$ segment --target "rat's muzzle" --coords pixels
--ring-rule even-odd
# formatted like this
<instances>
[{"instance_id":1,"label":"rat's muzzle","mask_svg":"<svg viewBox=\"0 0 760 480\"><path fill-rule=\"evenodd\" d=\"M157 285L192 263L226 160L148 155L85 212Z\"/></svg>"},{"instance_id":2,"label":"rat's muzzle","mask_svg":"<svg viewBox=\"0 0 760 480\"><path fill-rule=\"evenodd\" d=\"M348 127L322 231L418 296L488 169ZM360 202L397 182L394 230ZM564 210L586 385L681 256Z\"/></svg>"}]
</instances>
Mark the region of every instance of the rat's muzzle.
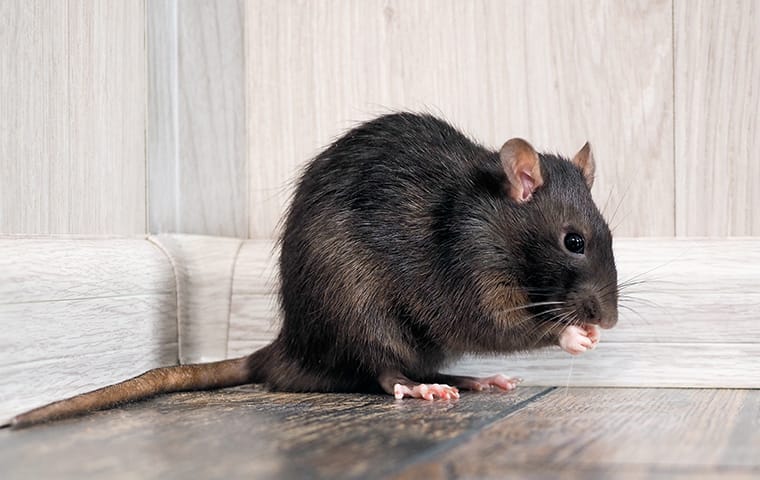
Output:
<instances>
[{"instance_id":1,"label":"rat's muzzle","mask_svg":"<svg viewBox=\"0 0 760 480\"><path fill-rule=\"evenodd\" d=\"M616 325L618 317L616 301L609 305L605 302L593 291L586 291L570 299L572 305L573 303L578 320L584 323L599 325L602 329L610 329Z\"/></svg>"}]
</instances>

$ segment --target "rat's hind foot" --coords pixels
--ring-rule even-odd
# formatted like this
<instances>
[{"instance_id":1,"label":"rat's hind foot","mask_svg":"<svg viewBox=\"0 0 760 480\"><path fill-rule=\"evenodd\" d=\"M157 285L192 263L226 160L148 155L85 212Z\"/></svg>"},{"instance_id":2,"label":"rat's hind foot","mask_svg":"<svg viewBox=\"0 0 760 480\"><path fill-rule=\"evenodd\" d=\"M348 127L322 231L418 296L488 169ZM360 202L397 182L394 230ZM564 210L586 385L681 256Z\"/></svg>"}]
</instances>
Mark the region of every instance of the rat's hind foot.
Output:
<instances>
[{"instance_id":1,"label":"rat's hind foot","mask_svg":"<svg viewBox=\"0 0 760 480\"><path fill-rule=\"evenodd\" d=\"M393 395L398 400L402 399L406 397L411 398L421 398L426 400L443 399L443 400L458 399L460 396L457 388L444 384L417 384L412 387L399 383L395 383Z\"/></svg>"},{"instance_id":2,"label":"rat's hind foot","mask_svg":"<svg viewBox=\"0 0 760 480\"><path fill-rule=\"evenodd\" d=\"M392 395L399 400L405 398L419 398L427 400L441 399L445 400L458 399L460 395L457 388L446 384L433 383L429 384L416 382L411 380L399 372L382 373L378 379L380 385L385 392Z\"/></svg>"},{"instance_id":3,"label":"rat's hind foot","mask_svg":"<svg viewBox=\"0 0 760 480\"><path fill-rule=\"evenodd\" d=\"M438 381L449 383L459 388L467 390L478 391L492 390L495 387L504 391L509 391L515 389L518 384L522 382L522 378L516 377L509 377L499 374L487 377L473 377L441 374L435 378Z\"/></svg>"}]
</instances>

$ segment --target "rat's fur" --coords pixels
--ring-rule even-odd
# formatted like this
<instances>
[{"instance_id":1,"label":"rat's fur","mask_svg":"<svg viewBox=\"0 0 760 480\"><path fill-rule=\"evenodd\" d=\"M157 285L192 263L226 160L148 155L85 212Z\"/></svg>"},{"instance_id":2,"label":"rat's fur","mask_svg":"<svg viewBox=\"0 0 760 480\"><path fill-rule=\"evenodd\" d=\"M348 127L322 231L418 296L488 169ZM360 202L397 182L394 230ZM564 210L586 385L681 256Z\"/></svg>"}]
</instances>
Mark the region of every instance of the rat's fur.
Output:
<instances>
[{"instance_id":1,"label":"rat's fur","mask_svg":"<svg viewBox=\"0 0 760 480\"><path fill-rule=\"evenodd\" d=\"M551 154L539 154L542 183L527 202L514 201L509 194L509 182L499 154L473 142L449 124L430 115L396 112L354 127L315 158L304 170L285 220L280 259L282 329L273 343L232 366L224 361L208 371L208 381L173 385L171 391L244 383L265 383L275 391L378 391L380 376L394 371L416 381L435 378L440 368L465 352L506 353L554 344L563 325L571 321L612 325L617 319L617 286L610 231L591 198L588 177L570 161ZM73 403L81 396L58 403L59 409L16 417L14 426L80 412ZM568 230L582 234L586 242L586 255L574 255L563 248L562 238ZM109 386L113 399L86 403L88 409L107 407L125 398ZM221 364L230 370L222 380L214 376ZM160 378L151 394L167 391ZM122 384L127 391L140 377ZM94 400L101 390L84 395ZM560 311L554 302L565 302Z\"/></svg>"}]
</instances>

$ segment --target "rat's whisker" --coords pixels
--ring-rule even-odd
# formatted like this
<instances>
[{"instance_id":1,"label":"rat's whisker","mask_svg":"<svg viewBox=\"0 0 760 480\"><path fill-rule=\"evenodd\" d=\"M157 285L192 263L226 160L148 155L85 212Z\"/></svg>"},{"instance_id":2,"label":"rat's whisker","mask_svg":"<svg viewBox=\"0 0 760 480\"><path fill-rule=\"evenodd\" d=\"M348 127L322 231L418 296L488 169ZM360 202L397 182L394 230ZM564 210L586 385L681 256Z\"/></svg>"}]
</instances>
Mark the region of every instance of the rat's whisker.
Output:
<instances>
[{"instance_id":1,"label":"rat's whisker","mask_svg":"<svg viewBox=\"0 0 760 480\"><path fill-rule=\"evenodd\" d=\"M625 305L621 304L620 307L625 310L629 311L638 317L641 321L647 325L651 325L651 322L644 317L636 310L627 305Z\"/></svg>"}]
</instances>

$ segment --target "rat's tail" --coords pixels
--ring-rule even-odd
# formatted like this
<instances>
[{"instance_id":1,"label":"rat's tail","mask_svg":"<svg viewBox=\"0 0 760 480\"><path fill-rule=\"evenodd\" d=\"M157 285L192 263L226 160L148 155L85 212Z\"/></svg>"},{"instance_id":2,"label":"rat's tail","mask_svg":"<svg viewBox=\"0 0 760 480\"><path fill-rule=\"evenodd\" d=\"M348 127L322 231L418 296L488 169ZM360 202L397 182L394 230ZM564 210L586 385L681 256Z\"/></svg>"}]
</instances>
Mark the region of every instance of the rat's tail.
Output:
<instances>
[{"instance_id":1,"label":"rat's tail","mask_svg":"<svg viewBox=\"0 0 760 480\"><path fill-rule=\"evenodd\" d=\"M128 402L144 399L163 393L198 390L209 390L265 381L269 360L270 345L256 352L250 356L210 363L174 366L153 369L126 381L45 405L14 417L0 427L21 428L51 420L76 416L92 411L104 409Z\"/></svg>"}]
</instances>

